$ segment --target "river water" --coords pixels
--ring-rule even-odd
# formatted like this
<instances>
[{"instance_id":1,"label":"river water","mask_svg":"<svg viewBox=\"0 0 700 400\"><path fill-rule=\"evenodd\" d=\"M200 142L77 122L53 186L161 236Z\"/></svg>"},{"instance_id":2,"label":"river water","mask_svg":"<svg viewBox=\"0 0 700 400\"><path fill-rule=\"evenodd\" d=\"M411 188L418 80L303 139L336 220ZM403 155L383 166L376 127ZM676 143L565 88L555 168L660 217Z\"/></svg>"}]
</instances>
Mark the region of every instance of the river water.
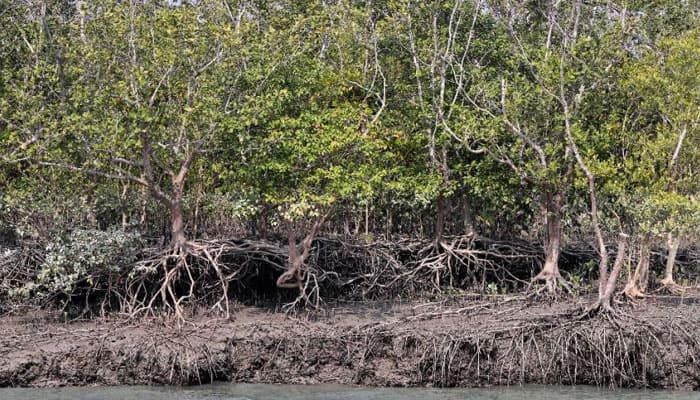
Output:
<instances>
[{"instance_id":1,"label":"river water","mask_svg":"<svg viewBox=\"0 0 700 400\"><path fill-rule=\"evenodd\" d=\"M322 385L314 386L227 384L216 384L187 388L157 387L93 387L42 389L0 389L0 399L5 400L122 400L127 399L150 400L420 400L586 400L695 400L700 399L700 393L663 391L609 390L585 386L570 387L558 386L519 386L478 389L422 389L372 388Z\"/></svg>"}]
</instances>

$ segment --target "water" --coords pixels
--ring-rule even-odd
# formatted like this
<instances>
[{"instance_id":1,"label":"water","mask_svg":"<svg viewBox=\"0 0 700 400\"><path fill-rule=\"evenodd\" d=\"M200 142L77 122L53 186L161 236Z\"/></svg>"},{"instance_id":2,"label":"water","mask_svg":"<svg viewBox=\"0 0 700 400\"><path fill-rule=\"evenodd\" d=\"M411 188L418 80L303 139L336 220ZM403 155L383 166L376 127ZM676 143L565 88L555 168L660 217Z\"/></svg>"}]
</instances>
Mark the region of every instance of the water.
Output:
<instances>
[{"instance_id":1,"label":"water","mask_svg":"<svg viewBox=\"0 0 700 400\"><path fill-rule=\"evenodd\" d=\"M700 393L694 392L615 390L608 390L584 386L571 387L557 386L547 386L503 387L480 389L437 389L371 388L321 385L313 386L229 384L217 384L188 388L154 387L92 387L45 389L0 389L0 400L113 400L134 399L143 400L420 400L519 400L524 399L543 400L692 400L700 399Z\"/></svg>"}]
</instances>

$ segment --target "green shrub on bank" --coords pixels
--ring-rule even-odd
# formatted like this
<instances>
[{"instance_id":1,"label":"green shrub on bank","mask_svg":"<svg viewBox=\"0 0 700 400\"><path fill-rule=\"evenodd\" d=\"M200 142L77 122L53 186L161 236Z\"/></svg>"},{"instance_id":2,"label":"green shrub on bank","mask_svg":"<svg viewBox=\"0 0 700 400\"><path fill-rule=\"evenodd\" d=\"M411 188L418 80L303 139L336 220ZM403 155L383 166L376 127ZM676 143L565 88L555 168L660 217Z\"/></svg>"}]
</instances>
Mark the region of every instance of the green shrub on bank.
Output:
<instances>
[{"instance_id":1,"label":"green shrub on bank","mask_svg":"<svg viewBox=\"0 0 700 400\"><path fill-rule=\"evenodd\" d=\"M140 233L121 230L112 230L106 231L82 229L76 229L66 236L57 238L46 247L45 260L41 266L35 282L31 282L16 290L11 294L18 297L41 296L59 294L74 295L78 290L83 289L87 292L97 289L103 289L116 279L127 274L139 258L145 243Z\"/></svg>"}]
</instances>

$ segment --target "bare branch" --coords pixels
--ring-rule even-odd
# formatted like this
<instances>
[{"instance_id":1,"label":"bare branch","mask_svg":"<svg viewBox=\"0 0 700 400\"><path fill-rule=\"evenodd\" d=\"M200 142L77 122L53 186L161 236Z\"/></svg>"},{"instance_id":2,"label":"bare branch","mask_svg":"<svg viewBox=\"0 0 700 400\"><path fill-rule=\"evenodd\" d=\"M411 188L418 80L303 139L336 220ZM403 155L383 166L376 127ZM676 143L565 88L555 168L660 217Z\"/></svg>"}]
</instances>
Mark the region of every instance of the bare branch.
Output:
<instances>
[{"instance_id":1,"label":"bare branch","mask_svg":"<svg viewBox=\"0 0 700 400\"><path fill-rule=\"evenodd\" d=\"M155 98L159 90L169 74L173 71L173 65L171 64L161 78L158 83L151 96L149 100L148 105L150 107L154 104Z\"/></svg>"},{"instance_id":2,"label":"bare branch","mask_svg":"<svg viewBox=\"0 0 700 400\"><path fill-rule=\"evenodd\" d=\"M95 176L118 180L131 181L148 187L148 182L142 178L126 174L113 174L98 170L72 165L67 163L48 161L38 161L37 164L42 166L53 167L84 173Z\"/></svg>"}]
</instances>

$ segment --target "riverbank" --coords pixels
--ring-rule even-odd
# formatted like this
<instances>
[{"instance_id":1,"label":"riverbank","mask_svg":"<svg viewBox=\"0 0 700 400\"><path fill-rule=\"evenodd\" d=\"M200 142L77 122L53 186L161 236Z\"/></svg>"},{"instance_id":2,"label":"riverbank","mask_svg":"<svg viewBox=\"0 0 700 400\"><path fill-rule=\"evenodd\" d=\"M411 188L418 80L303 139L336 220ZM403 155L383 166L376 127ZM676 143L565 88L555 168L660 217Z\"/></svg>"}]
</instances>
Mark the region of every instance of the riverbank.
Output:
<instances>
[{"instance_id":1,"label":"riverbank","mask_svg":"<svg viewBox=\"0 0 700 400\"><path fill-rule=\"evenodd\" d=\"M0 387L77 385L158 384L189 385L217 381L306 384L324 383L381 386L478 386L526 383L549 384L590 384L604 386L699 390L700 386L700 303L697 297L650 297L635 306L621 306L616 317L577 318L588 299L577 299L553 302L529 300L521 296L478 297L462 296L431 303L376 304L362 303L332 307L321 313L291 316L262 308L238 307L228 320L194 316L180 329L157 318L132 321L113 319L64 323L48 321L45 315L0 318Z\"/></svg>"}]
</instances>

